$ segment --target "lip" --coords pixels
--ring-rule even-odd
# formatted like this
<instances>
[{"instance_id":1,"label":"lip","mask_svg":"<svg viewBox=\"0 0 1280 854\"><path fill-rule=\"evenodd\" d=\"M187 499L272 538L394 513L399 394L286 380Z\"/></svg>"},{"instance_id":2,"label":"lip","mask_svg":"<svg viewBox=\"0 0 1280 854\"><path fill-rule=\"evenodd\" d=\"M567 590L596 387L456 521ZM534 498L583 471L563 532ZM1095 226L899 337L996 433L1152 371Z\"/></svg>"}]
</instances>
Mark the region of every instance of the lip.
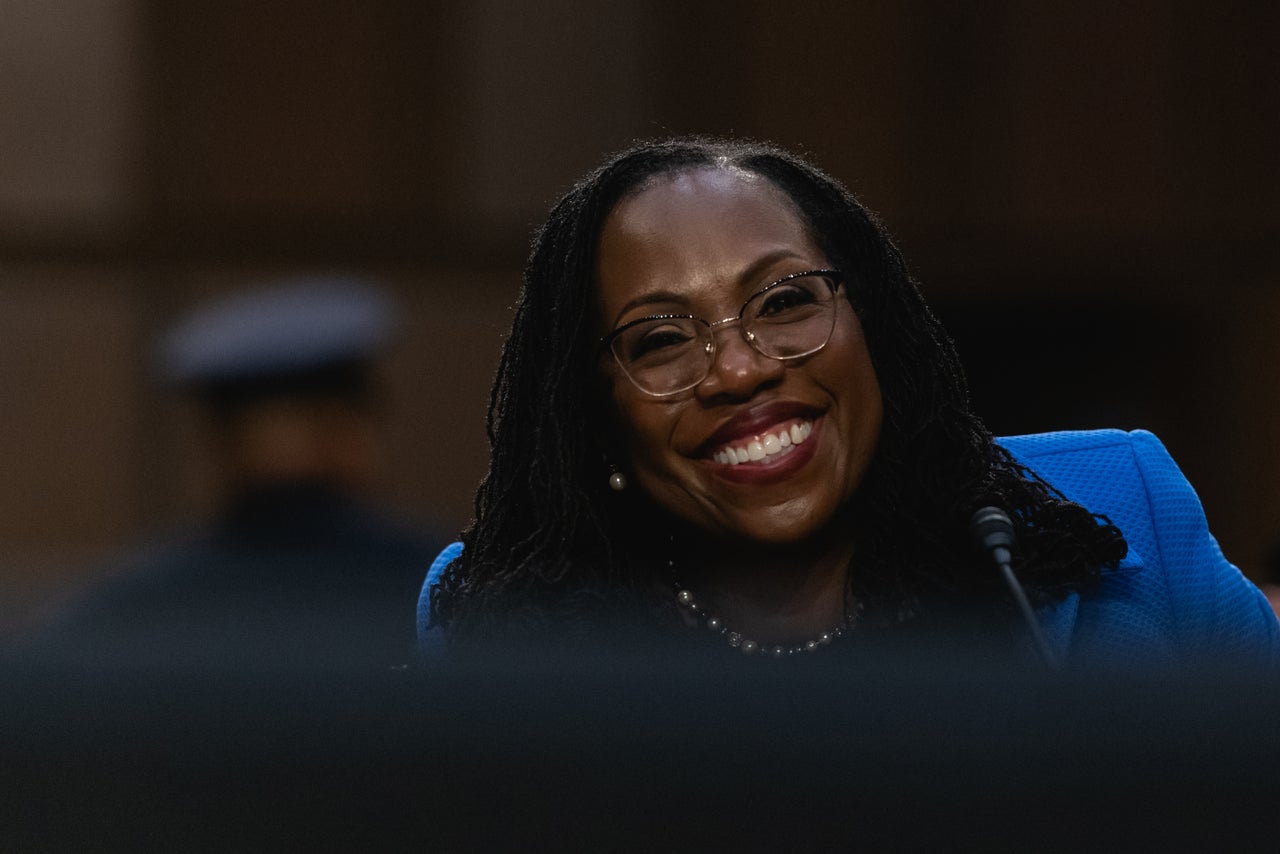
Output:
<instances>
[{"instance_id":1,"label":"lip","mask_svg":"<svg viewBox=\"0 0 1280 854\"><path fill-rule=\"evenodd\" d=\"M719 463L709 459L705 460L717 477L736 483L761 485L784 480L803 467L814 457L818 446L823 420L820 416L811 416L812 432L802 444L792 445L789 453L779 454L763 461L736 465ZM771 421L766 426L776 423Z\"/></svg>"},{"instance_id":2,"label":"lip","mask_svg":"<svg viewBox=\"0 0 1280 854\"><path fill-rule=\"evenodd\" d=\"M738 439L754 436L783 421L798 418L816 422L823 411L811 405L788 401L778 401L751 407L736 414L721 425L697 448L698 456L709 456L714 449Z\"/></svg>"}]
</instances>

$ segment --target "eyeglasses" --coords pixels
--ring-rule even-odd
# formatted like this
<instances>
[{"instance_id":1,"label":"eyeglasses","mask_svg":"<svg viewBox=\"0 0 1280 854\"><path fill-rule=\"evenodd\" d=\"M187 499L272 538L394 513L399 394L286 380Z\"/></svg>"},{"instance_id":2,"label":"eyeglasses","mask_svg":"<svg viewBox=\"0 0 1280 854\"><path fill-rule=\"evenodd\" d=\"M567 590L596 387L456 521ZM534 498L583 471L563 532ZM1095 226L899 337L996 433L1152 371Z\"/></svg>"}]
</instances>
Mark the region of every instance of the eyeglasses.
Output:
<instances>
[{"instance_id":1,"label":"eyeglasses","mask_svg":"<svg viewBox=\"0 0 1280 854\"><path fill-rule=\"evenodd\" d=\"M685 391L701 383L710 372L716 353L714 329L737 321L743 338L758 352L767 357L784 361L811 355L826 346L834 328L836 313L835 295L844 279L842 272L823 269L790 274L758 291L745 302L737 316L712 322L690 315L659 315L636 319L614 330L600 340L600 347L607 346L625 375L642 392L659 398Z\"/></svg>"}]
</instances>

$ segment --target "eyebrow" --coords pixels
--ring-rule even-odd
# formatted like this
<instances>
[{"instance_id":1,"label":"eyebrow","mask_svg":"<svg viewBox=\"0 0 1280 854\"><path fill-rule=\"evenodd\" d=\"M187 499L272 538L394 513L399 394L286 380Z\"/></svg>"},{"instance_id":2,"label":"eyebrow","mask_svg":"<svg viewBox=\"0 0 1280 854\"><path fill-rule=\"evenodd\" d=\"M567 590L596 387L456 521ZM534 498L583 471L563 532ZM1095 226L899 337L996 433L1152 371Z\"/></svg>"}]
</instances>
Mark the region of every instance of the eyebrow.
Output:
<instances>
[{"instance_id":1,"label":"eyebrow","mask_svg":"<svg viewBox=\"0 0 1280 854\"><path fill-rule=\"evenodd\" d=\"M643 294L627 302L615 316L612 325L615 329L621 319L632 310L646 305L663 303L682 302L686 299L686 295L674 291L663 289ZM794 250L781 248L762 255L737 274L736 279L739 285L758 277L763 270L777 262L789 258L801 258Z\"/></svg>"}]
</instances>

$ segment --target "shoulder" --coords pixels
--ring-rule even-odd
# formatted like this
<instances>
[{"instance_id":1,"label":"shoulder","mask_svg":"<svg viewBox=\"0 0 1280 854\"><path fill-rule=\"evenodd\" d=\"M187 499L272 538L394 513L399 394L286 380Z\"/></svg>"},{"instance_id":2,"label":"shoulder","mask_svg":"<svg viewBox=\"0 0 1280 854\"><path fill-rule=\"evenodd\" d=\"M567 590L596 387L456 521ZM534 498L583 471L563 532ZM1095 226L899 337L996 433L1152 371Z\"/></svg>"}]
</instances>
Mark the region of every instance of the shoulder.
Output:
<instances>
[{"instance_id":1,"label":"shoulder","mask_svg":"<svg viewBox=\"0 0 1280 854\"><path fill-rule=\"evenodd\" d=\"M216 550L215 540L207 530L175 533L110 557L91 569L86 575L94 580L82 590L74 601L77 605L92 609L111 603L159 597L176 588L180 589L205 575L210 557Z\"/></svg>"},{"instance_id":2,"label":"shoulder","mask_svg":"<svg viewBox=\"0 0 1280 854\"><path fill-rule=\"evenodd\" d=\"M1176 465L1158 438L1146 430L1103 429L1083 431L1059 431L997 438L997 443L1010 451L1019 462L1047 478L1051 473L1061 484L1054 482L1059 489L1068 488L1099 489L1102 485L1097 482L1098 475L1117 472L1139 474L1138 461L1177 472Z\"/></svg>"},{"instance_id":3,"label":"shoulder","mask_svg":"<svg viewBox=\"0 0 1280 854\"><path fill-rule=\"evenodd\" d=\"M1226 559L1211 533L1198 496L1159 439L1147 430L1070 431L998 439L1020 462L1069 499L1114 523L1124 534L1130 551L1117 570L1105 574L1101 585L1081 598L1073 644L1090 639L1098 646L1156 649L1174 660L1224 651L1252 655L1280 650L1280 629L1263 595Z\"/></svg>"},{"instance_id":4,"label":"shoulder","mask_svg":"<svg viewBox=\"0 0 1280 854\"><path fill-rule=\"evenodd\" d=\"M462 542L453 542L442 550L431 563L420 592L417 607L417 634L420 651L428 652L438 641L439 630L433 630L430 622L430 609L432 593L448 565L462 553L463 547Z\"/></svg>"},{"instance_id":5,"label":"shoulder","mask_svg":"<svg viewBox=\"0 0 1280 854\"><path fill-rule=\"evenodd\" d=\"M462 553L464 545L460 542L453 542L444 548L434 559L429 568L424 588L434 586L439 580L447 566Z\"/></svg>"},{"instance_id":6,"label":"shoulder","mask_svg":"<svg viewBox=\"0 0 1280 854\"><path fill-rule=\"evenodd\" d=\"M1190 485L1158 438L1146 430L1130 431L1108 429L1088 431L1065 431L1007 437L996 440L1021 463L1071 500L1081 504L1093 512L1106 515L1124 532L1132 548L1156 535L1149 527L1154 520L1153 509L1162 510L1161 521L1171 521L1170 515L1183 518L1194 524L1203 524L1204 517L1199 501Z\"/></svg>"},{"instance_id":7,"label":"shoulder","mask_svg":"<svg viewBox=\"0 0 1280 854\"><path fill-rule=\"evenodd\" d=\"M208 573L208 536L185 532L151 542L112 556L79 570L80 583L41 614L31 627L26 639L36 644L75 647L93 647L135 634L142 620L176 612L175 604L194 597L194 591Z\"/></svg>"},{"instance_id":8,"label":"shoulder","mask_svg":"<svg viewBox=\"0 0 1280 854\"><path fill-rule=\"evenodd\" d=\"M1146 430L1068 431L1002 438L998 440L1017 460L1068 498L1094 513L1105 516L1124 533L1130 549L1129 564L1164 565L1167 558L1178 558L1177 552L1202 547L1209 536L1208 525L1197 494L1159 439Z\"/></svg>"}]
</instances>

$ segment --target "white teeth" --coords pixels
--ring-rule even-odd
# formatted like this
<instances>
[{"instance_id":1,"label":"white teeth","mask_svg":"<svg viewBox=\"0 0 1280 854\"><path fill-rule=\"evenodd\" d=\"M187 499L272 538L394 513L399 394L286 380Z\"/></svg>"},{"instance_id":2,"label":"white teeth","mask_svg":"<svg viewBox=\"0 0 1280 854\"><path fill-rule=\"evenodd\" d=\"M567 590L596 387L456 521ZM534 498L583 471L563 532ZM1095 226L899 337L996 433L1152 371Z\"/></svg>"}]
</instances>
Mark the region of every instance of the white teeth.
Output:
<instances>
[{"instance_id":1,"label":"white teeth","mask_svg":"<svg viewBox=\"0 0 1280 854\"><path fill-rule=\"evenodd\" d=\"M753 438L743 447L726 447L713 453L713 459L720 464L733 465L757 461L788 452L793 446L801 444L811 435L813 423L806 421L793 424L788 428L781 429L777 434L769 433L760 438Z\"/></svg>"}]
</instances>

